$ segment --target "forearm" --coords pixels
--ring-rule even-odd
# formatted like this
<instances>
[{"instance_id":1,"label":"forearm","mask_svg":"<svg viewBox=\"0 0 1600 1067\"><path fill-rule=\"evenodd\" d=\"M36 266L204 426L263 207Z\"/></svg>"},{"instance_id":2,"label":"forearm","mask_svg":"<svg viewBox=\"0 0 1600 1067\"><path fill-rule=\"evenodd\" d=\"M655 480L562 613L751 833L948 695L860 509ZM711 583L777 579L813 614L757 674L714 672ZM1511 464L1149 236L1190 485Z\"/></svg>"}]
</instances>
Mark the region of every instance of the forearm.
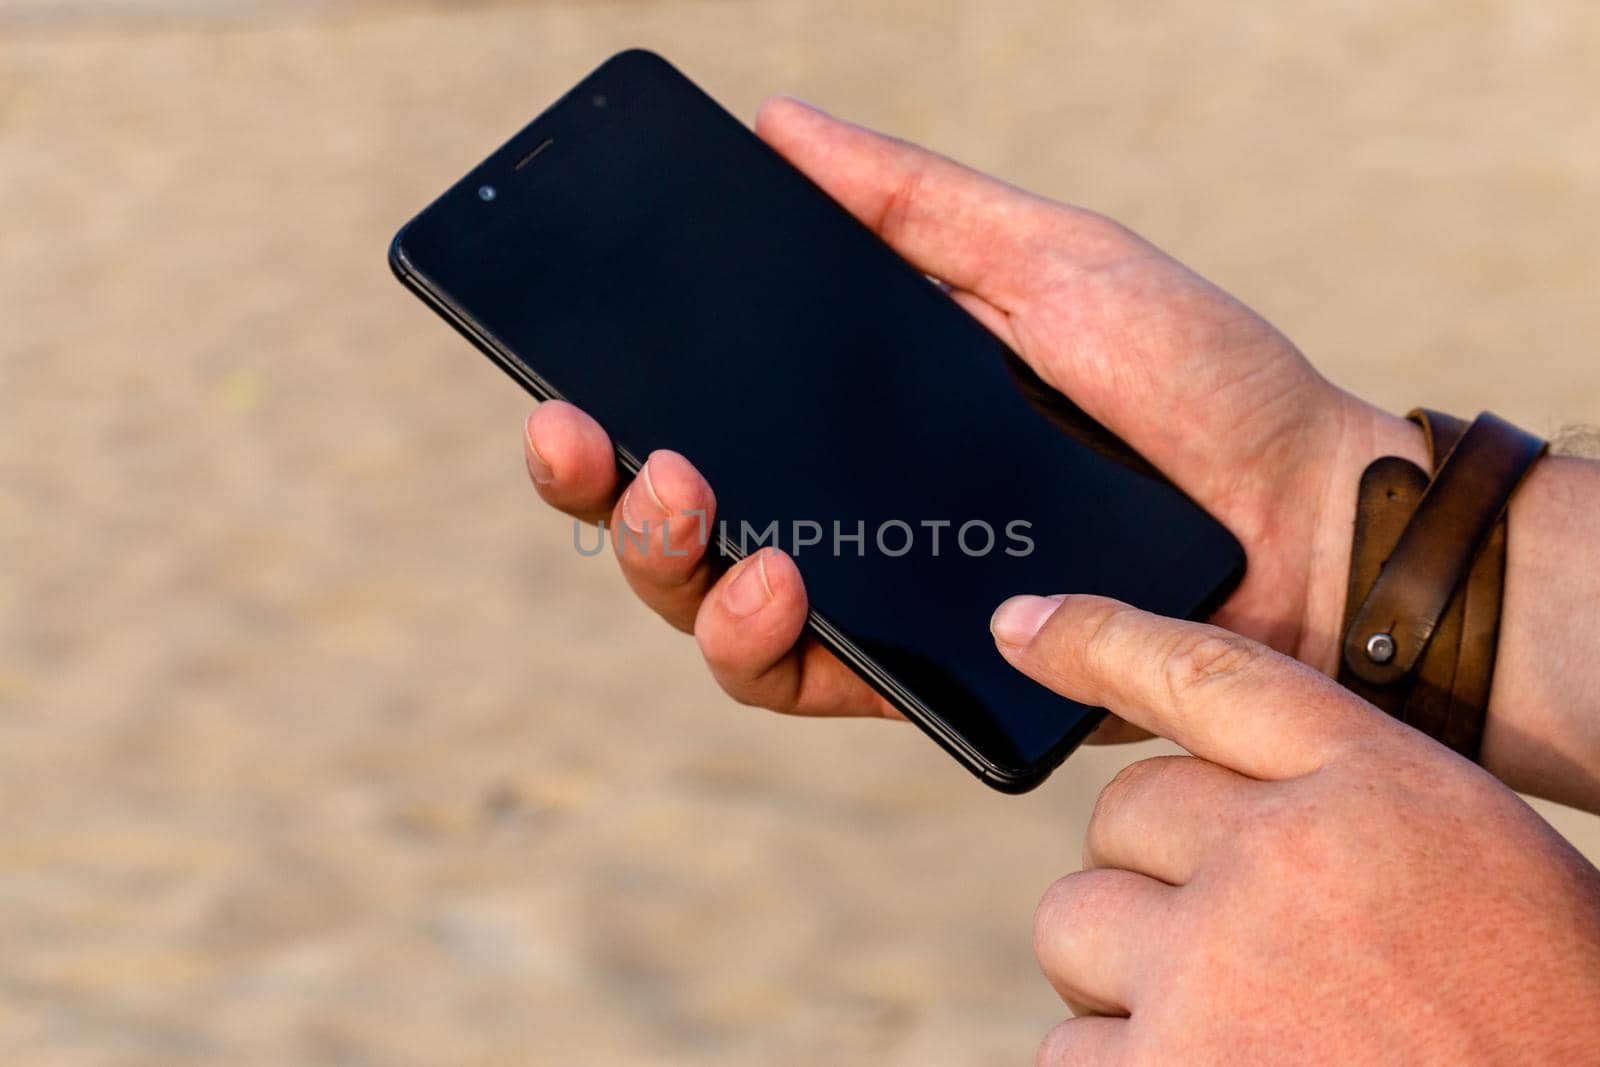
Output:
<instances>
[{"instance_id":1,"label":"forearm","mask_svg":"<svg viewBox=\"0 0 1600 1067\"><path fill-rule=\"evenodd\" d=\"M1600 462L1554 455L1537 464L1512 501L1509 514L1507 575L1498 654L1482 751L1482 764L1514 788L1592 811L1600 811Z\"/></svg>"}]
</instances>

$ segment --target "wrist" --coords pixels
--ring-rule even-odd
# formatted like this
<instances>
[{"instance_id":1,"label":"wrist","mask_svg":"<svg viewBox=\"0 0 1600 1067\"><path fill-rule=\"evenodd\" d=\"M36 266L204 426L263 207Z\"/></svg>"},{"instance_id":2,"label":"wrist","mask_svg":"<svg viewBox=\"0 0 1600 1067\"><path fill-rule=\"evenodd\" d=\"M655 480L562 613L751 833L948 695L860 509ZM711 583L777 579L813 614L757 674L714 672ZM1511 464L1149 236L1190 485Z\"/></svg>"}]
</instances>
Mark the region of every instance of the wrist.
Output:
<instances>
[{"instance_id":1,"label":"wrist","mask_svg":"<svg viewBox=\"0 0 1600 1067\"><path fill-rule=\"evenodd\" d=\"M1600 515L1600 464L1570 457L1548 457L1533 468L1509 507L1507 572L1498 650L1480 762L1510 787L1591 811L1600 811L1600 668L1594 656L1595 635L1600 633Z\"/></svg>"},{"instance_id":2,"label":"wrist","mask_svg":"<svg viewBox=\"0 0 1600 1067\"><path fill-rule=\"evenodd\" d=\"M1362 474L1375 458L1397 455L1429 470L1429 456L1422 430L1414 423L1344 393L1339 393L1338 431L1324 475L1325 483L1315 524L1311 530L1304 617L1296 657L1326 674L1337 674L1350 572L1358 490Z\"/></svg>"},{"instance_id":3,"label":"wrist","mask_svg":"<svg viewBox=\"0 0 1600 1067\"><path fill-rule=\"evenodd\" d=\"M1479 762L1511 788L1600 812L1600 664L1593 656L1593 635L1600 632L1600 525L1600 463L1551 456L1537 463L1509 503L1506 580L1493 681L1479 756ZM1359 481L1367 466L1379 456L1396 455L1431 470L1425 439L1418 425L1346 396L1325 477L1318 522L1311 531L1304 618L1297 657L1330 675L1338 670Z\"/></svg>"}]
</instances>

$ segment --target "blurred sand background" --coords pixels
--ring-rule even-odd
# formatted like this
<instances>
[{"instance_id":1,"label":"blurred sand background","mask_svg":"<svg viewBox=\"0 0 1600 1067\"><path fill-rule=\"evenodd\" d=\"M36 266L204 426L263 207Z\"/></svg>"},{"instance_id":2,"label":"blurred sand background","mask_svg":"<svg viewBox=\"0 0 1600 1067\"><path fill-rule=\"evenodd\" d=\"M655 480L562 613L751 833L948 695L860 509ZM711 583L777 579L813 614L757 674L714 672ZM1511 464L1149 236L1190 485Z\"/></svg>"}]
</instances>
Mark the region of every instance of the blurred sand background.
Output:
<instances>
[{"instance_id":1,"label":"blurred sand background","mask_svg":"<svg viewBox=\"0 0 1600 1067\"><path fill-rule=\"evenodd\" d=\"M1417 400L1468 413L1488 405L1540 429L1600 419L1600 8L1587 2L1427 3L882 2L351 3L224 0L0 0L0 1063L22 1065L1016 1064L1062 1012L1030 957L1030 910L1049 881L1074 867L1091 799L1118 766L1157 747L1085 752L1027 798L992 795L908 727L780 719L731 705L702 674L693 646L632 604L608 560L575 557L568 523L538 507L521 467L522 394L389 279L387 237L414 210L606 55L634 43L659 48L741 115L784 90L1128 222L1261 309L1340 382L1400 410ZM1544 806L1563 832L1600 857L1600 821Z\"/></svg>"}]
</instances>

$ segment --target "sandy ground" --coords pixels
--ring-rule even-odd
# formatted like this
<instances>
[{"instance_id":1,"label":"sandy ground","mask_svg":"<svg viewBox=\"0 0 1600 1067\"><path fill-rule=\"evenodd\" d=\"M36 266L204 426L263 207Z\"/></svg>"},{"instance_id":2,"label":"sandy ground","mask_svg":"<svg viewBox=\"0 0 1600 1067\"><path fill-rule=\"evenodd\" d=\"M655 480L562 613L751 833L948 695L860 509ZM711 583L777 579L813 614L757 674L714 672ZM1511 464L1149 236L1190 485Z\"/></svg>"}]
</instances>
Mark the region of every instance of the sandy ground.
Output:
<instances>
[{"instance_id":1,"label":"sandy ground","mask_svg":"<svg viewBox=\"0 0 1600 1067\"><path fill-rule=\"evenodd\" d=\"M575 558L567 523L537 507L520 466L521 394L389 280L385 240L405 216L606 54L630 43L660 48L741 114L780 89L941 148L1032 188L1111 212L1177 252L1275 319L1336 379L1389 405L1498 410L1540 428L1600 419L1600 111L1593 107L1600 10L1583 2L1504 5L1351 0L1337 5L1159 3L665 2L518 5L0 0L0 1004L0 1060L10 1065L1021 1064L1061 1011L1029 953L1030 909L1049 880L1073 867L1091 799L1115 768L1153 747L1081 754L1035 795L1006 799L982 789L917 733L890 724L786 721L730 705L702 675L692 646L631 603L606 561ZM1546 808L1563 832L1600 857L1600 821Z\"/></svg>"}]
</instances>

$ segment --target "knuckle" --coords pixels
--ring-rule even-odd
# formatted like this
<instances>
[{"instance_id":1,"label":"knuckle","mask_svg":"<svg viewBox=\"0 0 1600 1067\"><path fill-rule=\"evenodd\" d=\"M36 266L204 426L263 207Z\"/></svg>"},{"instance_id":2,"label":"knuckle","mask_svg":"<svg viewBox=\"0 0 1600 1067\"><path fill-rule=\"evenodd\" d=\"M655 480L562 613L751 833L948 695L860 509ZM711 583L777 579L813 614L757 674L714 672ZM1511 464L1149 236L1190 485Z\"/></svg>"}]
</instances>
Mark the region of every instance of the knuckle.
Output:
<instances>
[{"instance_id":1,"label":"knuckle","mask_svg":"<svg viewBox=\"0 0 1600 1067\"><path fill-rule=\"evenodd\" d=\"M923 203L922 189L928 176L928 163L923 163L904 177L898 185L891 191L876 227L890 244L895 244L909 225L917 219Z\"/></svg>"},{"instance_id":2,"label":"knuckle","mask_svg":"<svg viewBox=\"0 0 1600 1067\"><path fill-rule=\"evenodd\" d=\"M1162 756L1135 762L1125 766L1110 780L1097 797L1090 819L1091 828L1097 823L1106 821L1123 812L1148 785L1151 779L1161 774L1169 765L1169 761L1182 758L1175 756Z\"/></svg>"},{"instance_id":3,"label":"knuckle","mask_svg":"<svg viewBox=\"0 0 1600 1067\"><path fill-rule=\"evenodd\" d=\"M1036 1050L1035 1067L1057 1067L1066 1061L1065 1056L1069 1033L1067 1028L1070 1024L1064 1021L1046 1033Z\"/></svg>"},{"instance_id":4,"label":"knuckle","mask_svg":"<svg viewBox=\"0 0 1600 1067\"><path fill-rule=\"evenodd\" d=\"M715 680L727 696L740 706L779 711L784 710L773 698L770 686L764 684L765 678L762 672L754 670L738 655L714 657L702 650L704 656Z\"/></svg>"},{"instance_id":5,"label":"knuckle","mask_svg":"<svg viewBox=\"0 0 1600 1067\"><path fill-rule=\"evenodd\" d=\"M680 524L667 519L637 538L630 534L619 534L617 554L619 564L631 580L642 584L642 590L666 592L674 591L701 577L704 560L704 550L689 536L683 536Z\"/></svg>"},{"instance_id":6,"label":"knuckle","mask_svg":"<svg viewBox=\"0 0 1600 1067\"><path fill-rule=\"evenodd\" d=\"M723 640L708 641L703 628L697 623L694 632L702 657L718 685L729 698L741 706L787 714L795 712L798 695L792 685L785 685L781 674L776 673L746 646Z\"/></svg>"},{"instance_id":7,"label":"knuckle","mask_svg":"<svg viewBox=\"0 0 1600 1067\"><path fill-rule=\"evenodd\" d=\"M1169 694L1176 702L1181 702L1200 690L1234 685L1255 667L1261 656L1260 647L1240 636L1220 630L1207 629L1197 634L1187 633L1177 640L1164 658L1164 679Z\"/></svg>"},{"instance_id":8,"label":"knuckle","mask_svg":"<svg viewBox=\"0 0 1600 1067\"><path fill-rule=\"evenodd\" d=\"M1055 931L1065 923L1072 910L1079 879L1074 875L1067 875L1052 883L1043 895L1035 909L1033 920L1033 945L1036 958L1045 961L1055 940Z\"/></svg>"},{"instance_id":9,"label":"knuckle","mask_svg":"<svg viewBox=\"0 0 1600 1067\"><path fill-rule=\"evenodd\" d=\"M1106 914L1119 908L1126 892L1125 872L1086 870L1062 876L1047 889L1035 909L1033 927L1033 944L1036 957L1048 976L1055 977L1053 973L1063 961L1075 958L1088 943L1087 938L1104 920Z\"/></svg>"},{"instance_id":10,"label":"knuckle","mask_svg":"<svg viewBox=\"0 0 1600 1067\"><path fill-rule=\"evenodd\" d=\"M1093 672L1116 666L1116 648L1126 632L1129 623L1136 615L1135 610L1123 604L1111 602L1098 609L1086 622L1087 635L1083 644L1083 654L1085 663Z\"/></svg>"},{"instance_id":11,"label":"knuckle","mask_svg":"<svg viewBox=\"0 0 1600 1067\"><path fill-rule=\"evenodd\" d=\"M714 624L707 606L707 601L703 601L698 607L691 631L702 657L707 665L721 681L730 670L738 665L740 661L736 645Z\"/></svg>"},{"instance_id":12,"label":"knuckle","mask_svg":"<svg viewBox=\"0 0 1600 1067\"><path fill-rule=\"evenodd\" d=\"M1086 865L1092 865L1096 857L1102 854L1109 838L1118 832L1118 827L1127 822L1128 814L1153 787L1193 757L1168 755L1149 758L1126 765L1103 788L1095 801L1087 827L1083 857Z\"/></svg>"},{"instance_id":13,"label":"knuckle","mask_svg":"<svg viewBox=\"0 0 1600 1067\"><path fill-rule=\"evenodd\" d=\"M748 688L743 682L751 673L740 650L729 647L725 642L707 642L698 626L695 634L703 658L724 691L737 702L744 704Z\"/></svg>"},{"instance_id":14,"label":"knuckle","mask_svg":"<svg viewBox=\"0 0 1600 1067\"><path fill-rule=\"evenodd\" d=\"M1076 275L1089 268L1123 260L1139 251L1145 243L1128 227L1110 217L1082 207L1049 203L1041 206L1038 252L1045 261L1057 263L1063 272Z\"/></svg>"}]
</instances>

